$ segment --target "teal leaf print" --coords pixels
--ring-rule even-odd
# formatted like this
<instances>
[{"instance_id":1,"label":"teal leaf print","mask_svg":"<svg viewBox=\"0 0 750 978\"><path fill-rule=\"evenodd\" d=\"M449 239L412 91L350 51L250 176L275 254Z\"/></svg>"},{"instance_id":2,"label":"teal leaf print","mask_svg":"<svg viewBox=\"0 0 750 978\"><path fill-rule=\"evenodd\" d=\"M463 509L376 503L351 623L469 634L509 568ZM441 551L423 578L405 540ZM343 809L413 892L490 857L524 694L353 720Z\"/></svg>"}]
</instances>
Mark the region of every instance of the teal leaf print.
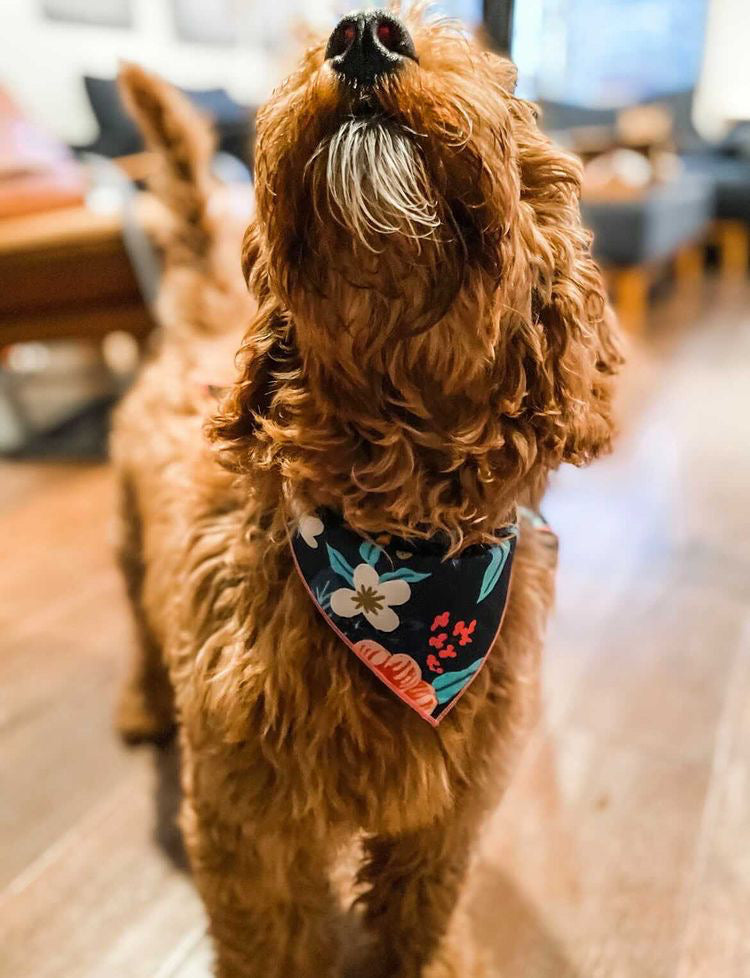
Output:
<instances>
[{"instance_id":1,"label":"teal leaf print","mask_svg":"<svg viewBox=\"0 0 750 978\"><path fill-rule=\"evenodd\" d=\"M319 587L315 589L315 596L317 601L321 608L325 610L329 609L330 603L329 584L327 583L321 588Z\"/></svg>"},{"instance_id":2,"label":"teal leaf print","mask_svg":"<svg viewBox=\"0 0 750 978\"><path fill-rule=\"evenodd\" d=\"M491 555L489 564L484 574L477 601L478 604L491 594L499 580L509 554L511 546L511 541L507 540L491 549Z\"/></svg>"},{"instance_id":3,"label":"teal leaf print","mask_svg":"<svg viewBox=\"0 0 750 978\"><path fill-rule=\"evenodd\" d=\"M466 668L466 669L456 672L450 672L442 674L434 679L432 685L436 692L438 703L442 704L450 700L461 691L481 665L484 659L479 659Z\"/></svg>"},{"instance_id":4,"label":"teal leaf print","mask_svg":"<svg viewBox=\"0 0 750 978\"><path fill-rule=\"evenodd\" d=\"M379 546L365 541L360 546L359 551L361 559L372 566L376 565L383 549Z\"/></svg>"},{"instance_id":5,"label":"teal leaf print","mask_svg":"<svg viewBox=\"0 0 750 978\"><path fill-rule=\"evenodd\" d=\"M409 583L417 583L431 576L431 573L420 573L412 570L406 567L403 567L396 570L388 572L380 576L380 581L385 582L391 580L403 580Z\"/></svg>"},{"instance_id":6,"label":"teal leaf print","mask_svg":"<svg viewBox=\"0 0 750 978\"><path fill-rule=\"evenodd\" d=\"M328 544L326 544L330 565L333 570L347 581L350 587L354 588L353 569L342 554L337 550Z\"/></svg>"}]
</instances>

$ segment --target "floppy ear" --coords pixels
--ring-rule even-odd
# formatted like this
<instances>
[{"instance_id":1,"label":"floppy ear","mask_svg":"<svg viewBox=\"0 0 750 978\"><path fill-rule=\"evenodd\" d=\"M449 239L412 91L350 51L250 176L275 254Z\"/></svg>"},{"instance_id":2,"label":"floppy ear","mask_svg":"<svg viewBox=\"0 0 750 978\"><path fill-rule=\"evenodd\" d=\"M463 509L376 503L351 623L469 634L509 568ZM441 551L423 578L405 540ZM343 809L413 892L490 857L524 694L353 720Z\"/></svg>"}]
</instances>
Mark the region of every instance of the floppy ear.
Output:
<instances>
[{"instance_id":1,"label":"floppy ear","mask_svg":"<svg viewBox=\"0 0 750 978\"><path fill-rule=\"evenodd\" d=\"M603 277L591 254L591 234L583 228L580 211L581 168L578 160L556 148L536 127L536 110L529 104L513 98L512 104L521 175L520 230L534 270L531 317L535 344L542 357L535 370L527 371L529 405L535 414L540 446L558 460L582 465L609 448L614 429L612 415L612 378L622 364L616 319L608 305Z\"/></svg>"},{"instance_id":2,"label":"floppy ear","mask_svg":"<svg viewBox=\"0 0 750 978\"><path fill-rule=\"evenodd\" d=\"M218 444L220 461L228 469L239 472L249 470L253 465L259 430L271 407L274 366L278 367L285 354L284 340L289 331L284 329L284 319L278 306L270 300L267 288L256 291L258 311L247 331L235 359L239 373L228 393L222 400L219 411L206 425L206 433L210 440ZM255 267L265 265L256 222L252 220L243 239L241 262L245 279L249 285Z\"/></svg>"},{"instance_id":3,"label":"floppy ear","mask_svg":"<svg viewBox=\"0 0 750 978\"><path fill-rule=\"evenodd\" d=\"M286 396L293 400L300 373L299 357L289 317L269 292L267 261L256 225L253 221L246 231L242 251L242 267L248 284L258 300L258 311L247 332L236 358L239 375L205 430L209 439L217 443L221 464L235 472L270 470L280 446L273 438Z\"/></svg>"},{"instance_id":4,"label":"floppy ear","mask_svg":"<svg viewBox=\"0 0 750 978\"><path fill-rule=\"evenodd\" d=\"M224 467L236 472L245 472L272 468L274 443L271 431L275 426L274 416L277 410L275 399L296 378L298 367L296 349L291 340L289 325L285 316L278 310L265 305L261 308L247 333L236 359L239 369L239 376L228 393L223 399L218 412L207 425L206 430L209 439L218 444L220 461Z\"/></svg>"}]
</instances>

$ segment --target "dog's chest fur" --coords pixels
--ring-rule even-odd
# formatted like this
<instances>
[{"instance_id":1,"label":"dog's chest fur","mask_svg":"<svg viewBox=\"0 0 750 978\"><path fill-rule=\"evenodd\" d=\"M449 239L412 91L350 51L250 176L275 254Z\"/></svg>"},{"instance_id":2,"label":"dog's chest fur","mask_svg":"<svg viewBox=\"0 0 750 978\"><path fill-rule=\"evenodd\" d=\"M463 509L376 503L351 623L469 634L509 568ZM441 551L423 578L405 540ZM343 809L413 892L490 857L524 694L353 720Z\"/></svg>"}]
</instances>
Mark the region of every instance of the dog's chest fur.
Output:
<instances>
[{"instance_id":1,"label":"dog's chest fur","mask_svg":"<svg viewBox=\"0 0 750 978\"><path fill-rule=\"evenodd\" d=\"M169 658L181 710L188 711L194 751L204 748L196 731L204 730L206 746L219 733L246 757L249 775L243 791L258 790L259 802L283 817L290 812L378 832L398 832L431 822L449 809L456 784L475 777L487 761L485 743L497 743L496 728L507 722L508 688L518 677L500 646L450 717L435 731L384 688L321 620L296 573L285 537L247 523L247 513L225 509L211 518L205 515L193 524L202 527L189 544L180 575L182 628L177 621ZM513 611L510 607L507 632L498 646L513 642Z\"/></svg>"}]
</instances>

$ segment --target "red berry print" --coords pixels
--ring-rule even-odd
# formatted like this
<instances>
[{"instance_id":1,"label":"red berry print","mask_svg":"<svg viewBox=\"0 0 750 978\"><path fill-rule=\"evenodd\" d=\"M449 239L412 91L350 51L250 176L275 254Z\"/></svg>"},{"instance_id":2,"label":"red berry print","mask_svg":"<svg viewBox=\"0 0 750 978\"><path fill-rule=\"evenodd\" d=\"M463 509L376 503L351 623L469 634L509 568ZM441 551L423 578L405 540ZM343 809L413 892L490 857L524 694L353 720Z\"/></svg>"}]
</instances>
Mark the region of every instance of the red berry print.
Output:
<instances>
[{"instance_id":1,"label":"red berry print","mask_svg":"<svg viewBox=\"0 0 750 978\"><path fill-rule=\"evenodd\" d=\"M434 648L438 649L442 649L445 642L448 637L447 633L443 632L436 636L431 637L429 640L429 645Z\"/></svg>"},{"instance_id":2,"label":"red berry print","mask_svg":"<svg viewBox=\"0 0 750 978\"><path fill-rule=\"evenodd\" d=\"M434 632L436 629L448 627L450 619L450 613L447 611L435 617L430 630Z\"/></svg>"},{"instance_id":3,"label":"red berry print","mask_svg":"<svg viewBox=\"0 0 750 978\"><path fill-rule=\"evenodd\" d=\"M443 673L444 671L438 659L434 654L430 654L427 658L426 662L429 669L434 672L439 673Z\"/></svg>"},{"instance_id":4,"label":"red berry print","mask_svg":"<svg viewBox=\"0 0 750 978\"><path fill-rule=\"evenodd\" d=\"M459 643L462 646L469 644L472 642L471 636L476 627L477 622L475 618L468 626L461 620L456 623L453 630L453 636L460 636Z\"/></svg>"},{"instance_id":5,"label":"red berry print","mask_svg":"<svg viewBox=\"0 0 750 978\"><path fill-rule=\"evenodd\" d=\"M457 654L454 646L452 644L447 646L439 652L439 656L441 659L448 658L455 658Z\"/></svg>"}]
</instances>

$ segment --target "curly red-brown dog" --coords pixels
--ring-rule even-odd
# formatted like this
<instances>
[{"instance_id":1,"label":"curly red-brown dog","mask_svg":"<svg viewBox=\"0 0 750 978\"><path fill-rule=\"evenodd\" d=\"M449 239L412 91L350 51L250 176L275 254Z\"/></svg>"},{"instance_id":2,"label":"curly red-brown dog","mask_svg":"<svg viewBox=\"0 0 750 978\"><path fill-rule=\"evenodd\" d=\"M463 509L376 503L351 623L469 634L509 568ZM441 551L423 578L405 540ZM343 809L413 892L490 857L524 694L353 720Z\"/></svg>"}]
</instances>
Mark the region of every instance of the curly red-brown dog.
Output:
<instances>
[{"instance_id":1,"label":"curly red-brown dog","mask_svg":"<svg viewBox=\"0 0 750 978\"><path fill-rule=\"evenodd\" d=\"M196 881L208 912L219 978L330 978L340 973L339 909L329 871L340 848L354 835L364 838L357 907L368 940L362 974L403 978L470 973L450 926L480 822L505 786L521 736L533 717L541 644L553 593L555 555L548 531L519 507L539 501L549 472L564 462L585 464L611 445L611 382L620 362L614 327L579 212L580 166L539 131L534 107L514 95L515 69L449 24L416 14L370 13L345 16L328 40L312 48L257 118L256 212L240 252L251 299L239 272L240 241L214 192L210 130L178 93L134 66L122 70L122 91L163 166L154 186L173 214L161 300L162 346L117 412L112 452L121 484L122 560L140 633L140 653L121 701L119 727L129 739L160 738L179 725L184 793L182 827ZM204 387L236 362L237 374L218 405Z\"/></svg>"}]
</instances>

